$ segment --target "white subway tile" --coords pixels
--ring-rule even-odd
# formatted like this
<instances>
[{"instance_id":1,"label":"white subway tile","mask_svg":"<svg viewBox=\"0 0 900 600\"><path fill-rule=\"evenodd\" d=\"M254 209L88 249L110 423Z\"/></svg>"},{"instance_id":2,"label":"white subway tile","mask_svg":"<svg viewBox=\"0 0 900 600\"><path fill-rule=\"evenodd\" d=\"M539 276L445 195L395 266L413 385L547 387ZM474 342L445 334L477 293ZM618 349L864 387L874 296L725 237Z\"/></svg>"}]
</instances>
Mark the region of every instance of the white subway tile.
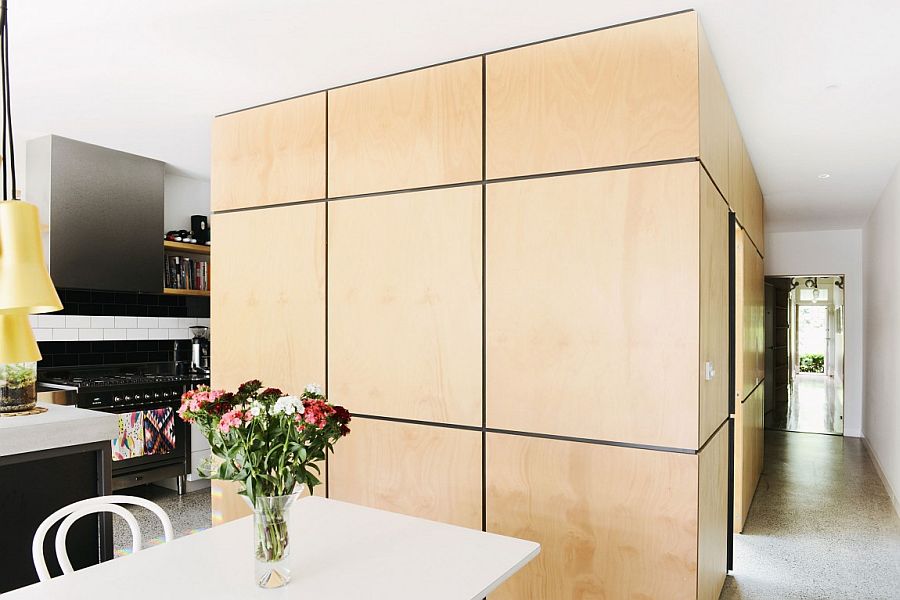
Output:
<instances>
[{"instance_id":1,"label":"white subway tile","mask_svg":"<svg viewBox=\"0 0 900 600\"><path fill-rule=\"evenodd\" d=\"M111 316L92 316L91 319L91 328L108 329L115 328L115 317Z\"/></svg>"},{"instance_id":2,"label":"white subway tile","mask_svg":"<svg viewBox=\"0 0 900 600\"><path fill-rule=\"evenodd\" d=\"M181 328L177 329L168 329L168 335L169 339L189 339L192 337L189 330L185 328Z\"/></svg>"},{"instance_id":3,"label":"white subway tile","mask_svg":"<svg viewBox=\"0 0 900 600\"><path fill-rule=\"evenodd\" d=\"M209 327L210 325L210 319L208 318L198 318L197 320L197 324L201 326L204 326Z\"/></svg>"},{"instance_id":4,"label":"white subway tile","mask_svg":"<svg viewBox=\"0 0 900 600\"><path fill-rule=\"evenodd\" d=\"M178 327L182 328L186 328L197 325L197 318L178 318L179 323Z\"/></svg>"},{"instance_id":5,"label":"white subway tile","mask_svg":"<svg viewBox=\"0 0 900 600\"><path fill-rule=\"evenodd\" d=\"M38 322L39 327L44 328L66 328L66 315L39 315Z\"/></svg>"},{"instance_id":6,"label":"white subway tile","mask_svg":"<svg viewBox=\"0 0 900 600\"><path fill-rule=\"evenodd\" d=\"M162 340L169 339L167 329L148 329L148 339L155 340Z\"/></svg>"},{"instance_id":7,"label":"white subway tile","mask_svg":"<svg viewBox=\"0 0 900 600\"><path fill-rule=\"evenodd\" d=\"M121 316L115 316L115 329L131 329L137 327L137 317Z\"/></svg>"},{"instance_id":8,"label":"white subway tile","mask_svg":"<svg viewBox=\"0 0 900 600\"><path fill-rule=\"evenodd\" d=\"M53 329L38 328L34 328L33 331L36 341L52 341L53 337Z\"/></svg>"},{"instance_id":9,"label":"white subway tile","mask_svg":"<svg viewBox=\"0 0 900 600\"><path fill-rule=\"evenodd\" d=\"M60 328L54 328L53 331L53 341L78 341L78 329Z\"/></svg>"},{"instance_id":10,"label":"white subway tile","mask_svg":"<svg viewBox=\"0 0 900 600\"><path fill-rule=\"evenodd\" d=\"M102 329L80 329L78 332L78 339L81 341L89 341L104 340L104 333Z\"/></svg>"},{"instance_id":11,"label":"white subway tile","mask_svg":"<svg viewBox=\"0 0 900 600\"><path fill-rule=\"evenodd\" d=\"M144 340L148 339L148 329L126 329L126 339L131 340Z\"/></svg>"},{"instance_id":12,"label":"white subway tile","mask_svg":"<svg viewBox=\"0 0 900 600\"><path fill-rule=\"evenodd\" d=\"M147 328L147 329L159 327L159 317L137 317L137 326L140 328Z\"/></svg>"},{"instance_id":13,"label":"white subway tile","mask_svg":"<svg viewBox=\"0 0 900 600\"><path fill-rule=\"evenodd\" d=\"M163 317L158 319L158 327L166 329L174 329L180 327L178 318Z\"/></svg>"},{"instance_id":14,"label":"white subway tile","mask_svg":"<svg viewBox=\"0 0 900 600\"><path fill-rule=\"evenodd\" d=\"M126 339L126 329L104 329L104 340L122 340Z\"/></svg>"},{"instance_id":15,"label":"white subway tile","mask_svg":"<svg viewBox=\"0 0 900 600\"><path fill-rule=\"evenodd\" d=\"M33 328L39 327L39 316L37 315L29 315L28 318L30 326Z\"/></svg>"},{"instance_id":16,"label":"white subway tile","mask_svg":"<svg viewBox=\"0 0 900 600\"><path fill-rule=\"evenodd\" d=\"M75 315L66 315L66 327L69 328L79 329L84 328L91 328L91 316Z\"/></svg>"}]
</instances>

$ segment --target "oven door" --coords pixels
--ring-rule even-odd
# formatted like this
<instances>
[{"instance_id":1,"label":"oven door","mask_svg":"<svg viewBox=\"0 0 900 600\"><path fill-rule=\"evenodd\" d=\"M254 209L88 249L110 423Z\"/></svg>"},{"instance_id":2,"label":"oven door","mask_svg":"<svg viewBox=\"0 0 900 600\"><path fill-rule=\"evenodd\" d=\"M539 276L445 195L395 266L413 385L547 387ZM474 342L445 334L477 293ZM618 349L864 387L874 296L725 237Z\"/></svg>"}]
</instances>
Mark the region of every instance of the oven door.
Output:
<instances>
[{"instance_id":1,"label":"oven door","mask_svg":"<svg viewBox=\"0 0 900 600\"><path fill-rule=\"evenodd\" d=\"M159 402L135 406L104 408L103 411L117 414L119 419L117 436L112 440L112 472L114 479L122 476L166 467L167 477L187 474L186 458L189 454L189 433L186 423L175 413L180 404L169 402ZM159 477L148 478L130 477L132 484L146 483L163 477L162 472Z\"/></svg>"}]
</instances>

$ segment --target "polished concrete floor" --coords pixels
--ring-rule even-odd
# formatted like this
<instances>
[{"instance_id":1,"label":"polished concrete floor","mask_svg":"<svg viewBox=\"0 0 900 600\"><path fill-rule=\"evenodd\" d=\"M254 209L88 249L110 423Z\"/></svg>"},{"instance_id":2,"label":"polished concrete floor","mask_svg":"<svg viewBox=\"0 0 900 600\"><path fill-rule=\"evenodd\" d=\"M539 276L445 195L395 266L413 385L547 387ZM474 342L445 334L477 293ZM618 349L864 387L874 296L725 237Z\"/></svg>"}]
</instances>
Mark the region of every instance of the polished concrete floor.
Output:
<instances>
[{"instance_id":1,"label":"polished concrete floor","mask_svg":"<svg viewBox=\"0 0 900 600\"><path fill-rule=\"evenodd\" d=\"M156 486L149 485L123 490L118 493L146 498L160 505L170 517L177 538L209 528L211 524L210 492L209 488L187 493L180 497L174 491ZM149 511L140 507L128 506L136 517L141 528L144 548L164 542L163 529L159 519ZM130 552L132 541L130 530L124 520L114 515L113 522L114 551L117 557Z\"/></svg>"},{"instance_id":2,"label":"polished concrete floor","mask_svg":"<svg viewBox=\"0 0 900 600\"><path fill-rule=\"evenodd\" d=\"M871 460L860 439L814 434L767 431L764 470L743 534L735 535L734 570L727 580L721 598L755 600L795 599L800 600L896 600L900 599L900 522Z\"/></svg>"},{"instance_id":3,"label":"polished concrete floor","mask_svg":"<svg viewBox=\"0 0 900 600\"><path fill-rule=\"evenodd\" d=\"M783 414L782 421L774 424L775 428L790 431L816 433L843 434L843 386L840 380L820 374L799 373L795 377L792 392L789 398L786 412L777 410L775 414Z\"/></svg>"}]
</instances>

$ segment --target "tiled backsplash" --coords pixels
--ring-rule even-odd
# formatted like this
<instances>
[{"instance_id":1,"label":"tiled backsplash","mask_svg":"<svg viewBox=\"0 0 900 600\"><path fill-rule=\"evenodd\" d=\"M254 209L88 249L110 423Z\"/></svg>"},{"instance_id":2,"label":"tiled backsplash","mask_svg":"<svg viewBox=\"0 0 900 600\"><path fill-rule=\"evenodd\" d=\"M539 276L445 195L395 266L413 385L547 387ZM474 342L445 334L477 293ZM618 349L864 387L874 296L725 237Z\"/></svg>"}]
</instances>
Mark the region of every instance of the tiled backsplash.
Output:
<instances>
[{"instance_id":1,"label":"tiled backsplash","mask_svg":"<svg viewBox=\"0 0 900 600\"><path fill-rule=\"evenodd\" d=\"M171 340L192 338L189 327L197 325L209 326L210 318L169 317L100 316L47 314L30 316L30 321L37 341L106 341L129 340Z\"/></svg>"},{"instance_id":2,"label":"tiled backsplash","mask_svg":"<svg viewBox=\"0 0 900 600\"><path fill-rule=\"evenodd\" d=\"M56 313L30 316L30 322L43 357L39 368L150 362L168 362L175 359L175 340L188 340L192 337L189 327L197 325L209 326L209 299L169 295L61 288L57 289L65 309ZM176 357L180 360L190 360L189 350L186 343L187 355Z\"/></svg>"}]
</instances>

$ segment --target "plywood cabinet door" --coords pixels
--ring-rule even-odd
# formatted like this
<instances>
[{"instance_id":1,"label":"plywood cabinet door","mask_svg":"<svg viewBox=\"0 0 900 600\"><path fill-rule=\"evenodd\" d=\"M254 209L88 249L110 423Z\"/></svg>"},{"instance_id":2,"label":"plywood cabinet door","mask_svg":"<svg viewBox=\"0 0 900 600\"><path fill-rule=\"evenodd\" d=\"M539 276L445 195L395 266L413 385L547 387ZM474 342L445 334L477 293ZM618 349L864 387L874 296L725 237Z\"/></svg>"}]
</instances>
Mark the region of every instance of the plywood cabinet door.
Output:
<instances>
[{"instance_id":1,"label":"plywood cabinet door","mask_svg":"<svg viewBox=\"0 0 900 600\"><path fill-rule=\"evenodd\" d=\"M699 156L697 14L687 13L663 19L656 19L513 49L486 56L486 154L488 179Z\"/></svg>"},{"instance_id":2,"label":"plywood cabinet door","mask_svg":"<svg viewBox=\"0 0 900 600\"><path fill-rule=\"evenodd\" d=\"M726 203L704 170L701 169L700 210L700 367L702 371L700 380L699 433L699 448L715 432L728 416L729 306L728 290L729 284L729 212Z\"/></svg>"},{"instance_id":3,"label":"plywood cabinet door","mask_svg":"<svg viewBox=\"0 0 900 600\"><path fill-rule=\"evenodd\" d=\"M487 531L537 541L542 546L540 555L491 595L492 600L599 598L638 598L695 599L697 582L698 486L698 456L494 433L487 433Z\"/></svg>"},{"instance_id":4,"label":"plywood cabinet door","mask_svg":"<svg viewBox=\"0 0 900 600\"><path fill-rule=\"evenodd\" d=\"M334 454L329 457L329 497L335 499L480 530L482 521L482 434L476 431L358 418L354 418L350 424L351 433L336 446Z\"/></svg>"},{"instance_id":5,"label":"plywood cabinet door","mask_svg":"<svg viewBox=\"0 0 900 600\"><path fill-rule=\"evenodd\" d=\"M726 191L729 189L731 172L729 168L729 141L731 109L727 94L715 61L702 27L698 27L699 57L699 103L700 125L700 158L719 189Z\"/></svg>"},{"instance_id":6,"label":"plywood cabinet door","mask_svg":"<svg viewBox=\"0 0 900 600\"><path fill-rule=\"evenodd\" d=\"M334 89L328 92L328 157L329 197L397 190L482 180L482 59L474 58Z\"/></svg>"},{"instance_id":7,"label":"plywood cabinet door","mask_svg":"<svg viewBox=\"0 0 900 600\"><path fill-rule=\"evenodd\" d=\"M300 205L213 215L212 227L217 233L211 261L215 264L215 281L211 304L212 356L214 356L213 386L233 390L247 379L259 379L268 385L299 394L307 383L325 383L325 203Z\"/></svg>"},{"instance_id":8,"label":"plywood cabinet door","mask_svg":"<svg viewBox=\"0 0 900 600\"><path fill-rule=\"evenodd\" d=\"M325 198L325 128L326 100L324 92L267 105L219 117L214 120L212 133L211 202L213 211L273 205Z\"/></svg>"},{"instance_id":9,"label":"plywood cabinet door","mask_svg":"<svg viewBox=\"0 0 900 600\"><path fill-rule=\"evenodd\" d=\"M729 527L728 518L728 464L729 458L728 427L722 426L699 454L698 559L698 585L697 596L698 600L718 600L724 583L727 570L727 541Z\"/></svg>"},{"instance_id":10,"label":"plywood cabinet door","mask_svg":"<svg viewBox=\"0 0 900 600\"><path fill-rule=\"evenodd\" d=\"M678 164L490 184L487 190L486 243L486 329L487 425L494 428L683 448L698 447L700 259L699 163Z\"/></svg>"},{"instance_id":11,"label":"plywood cabinet door","mask_svg":"<svg viewBox=\"0 0 900 600\"><path fill-rule=\"evenodd\" d=\"M764 227L763 200L757 177L748 153L745 149L743 167L743 186L745 191L743 208L745 220L741 222L760 254L764 255Z\"/></svg>"},{"instance_id":12,"label":"plywood cabinet door","mask_svg":"<svg viewBox=\"0 0 900 600\"><path fill-rule=\"evenodd\" d=\"M728 140L729 144L728 153L729 176L726 200L736 215L737 222L743 224L745 220L744 213L744 198L746 194L743 183L744 171L744 158L745 150L742 135L733 111L729 108L729 131Z\"/></svg>"},{"instance_id":13,"label":"plywood cabinet door","mask_svg":"<svg viewBox=\"0 0 900 600\"><path fill-rule=\"evenodd\" d=\"M764 349L765 339L764 316L764 283L763 260L747 236L745 231L743 241L742 329L741 336L743 348L741 354L743 394L742 398L747 398L751 391L764 379Z\"/></svg>"},{"instance_id":14,"label":"plywood cabinet door","mask_svg":"<svg viewBox=\"0 0 900 600\"><path fill-rule=\"evenodd\" d=\"M356 413L481 426L482 372L482 274L481 213L482 191L480 185L336 201L329 204L329 390L331 399Z\"/></svg>"}]
</instances>

